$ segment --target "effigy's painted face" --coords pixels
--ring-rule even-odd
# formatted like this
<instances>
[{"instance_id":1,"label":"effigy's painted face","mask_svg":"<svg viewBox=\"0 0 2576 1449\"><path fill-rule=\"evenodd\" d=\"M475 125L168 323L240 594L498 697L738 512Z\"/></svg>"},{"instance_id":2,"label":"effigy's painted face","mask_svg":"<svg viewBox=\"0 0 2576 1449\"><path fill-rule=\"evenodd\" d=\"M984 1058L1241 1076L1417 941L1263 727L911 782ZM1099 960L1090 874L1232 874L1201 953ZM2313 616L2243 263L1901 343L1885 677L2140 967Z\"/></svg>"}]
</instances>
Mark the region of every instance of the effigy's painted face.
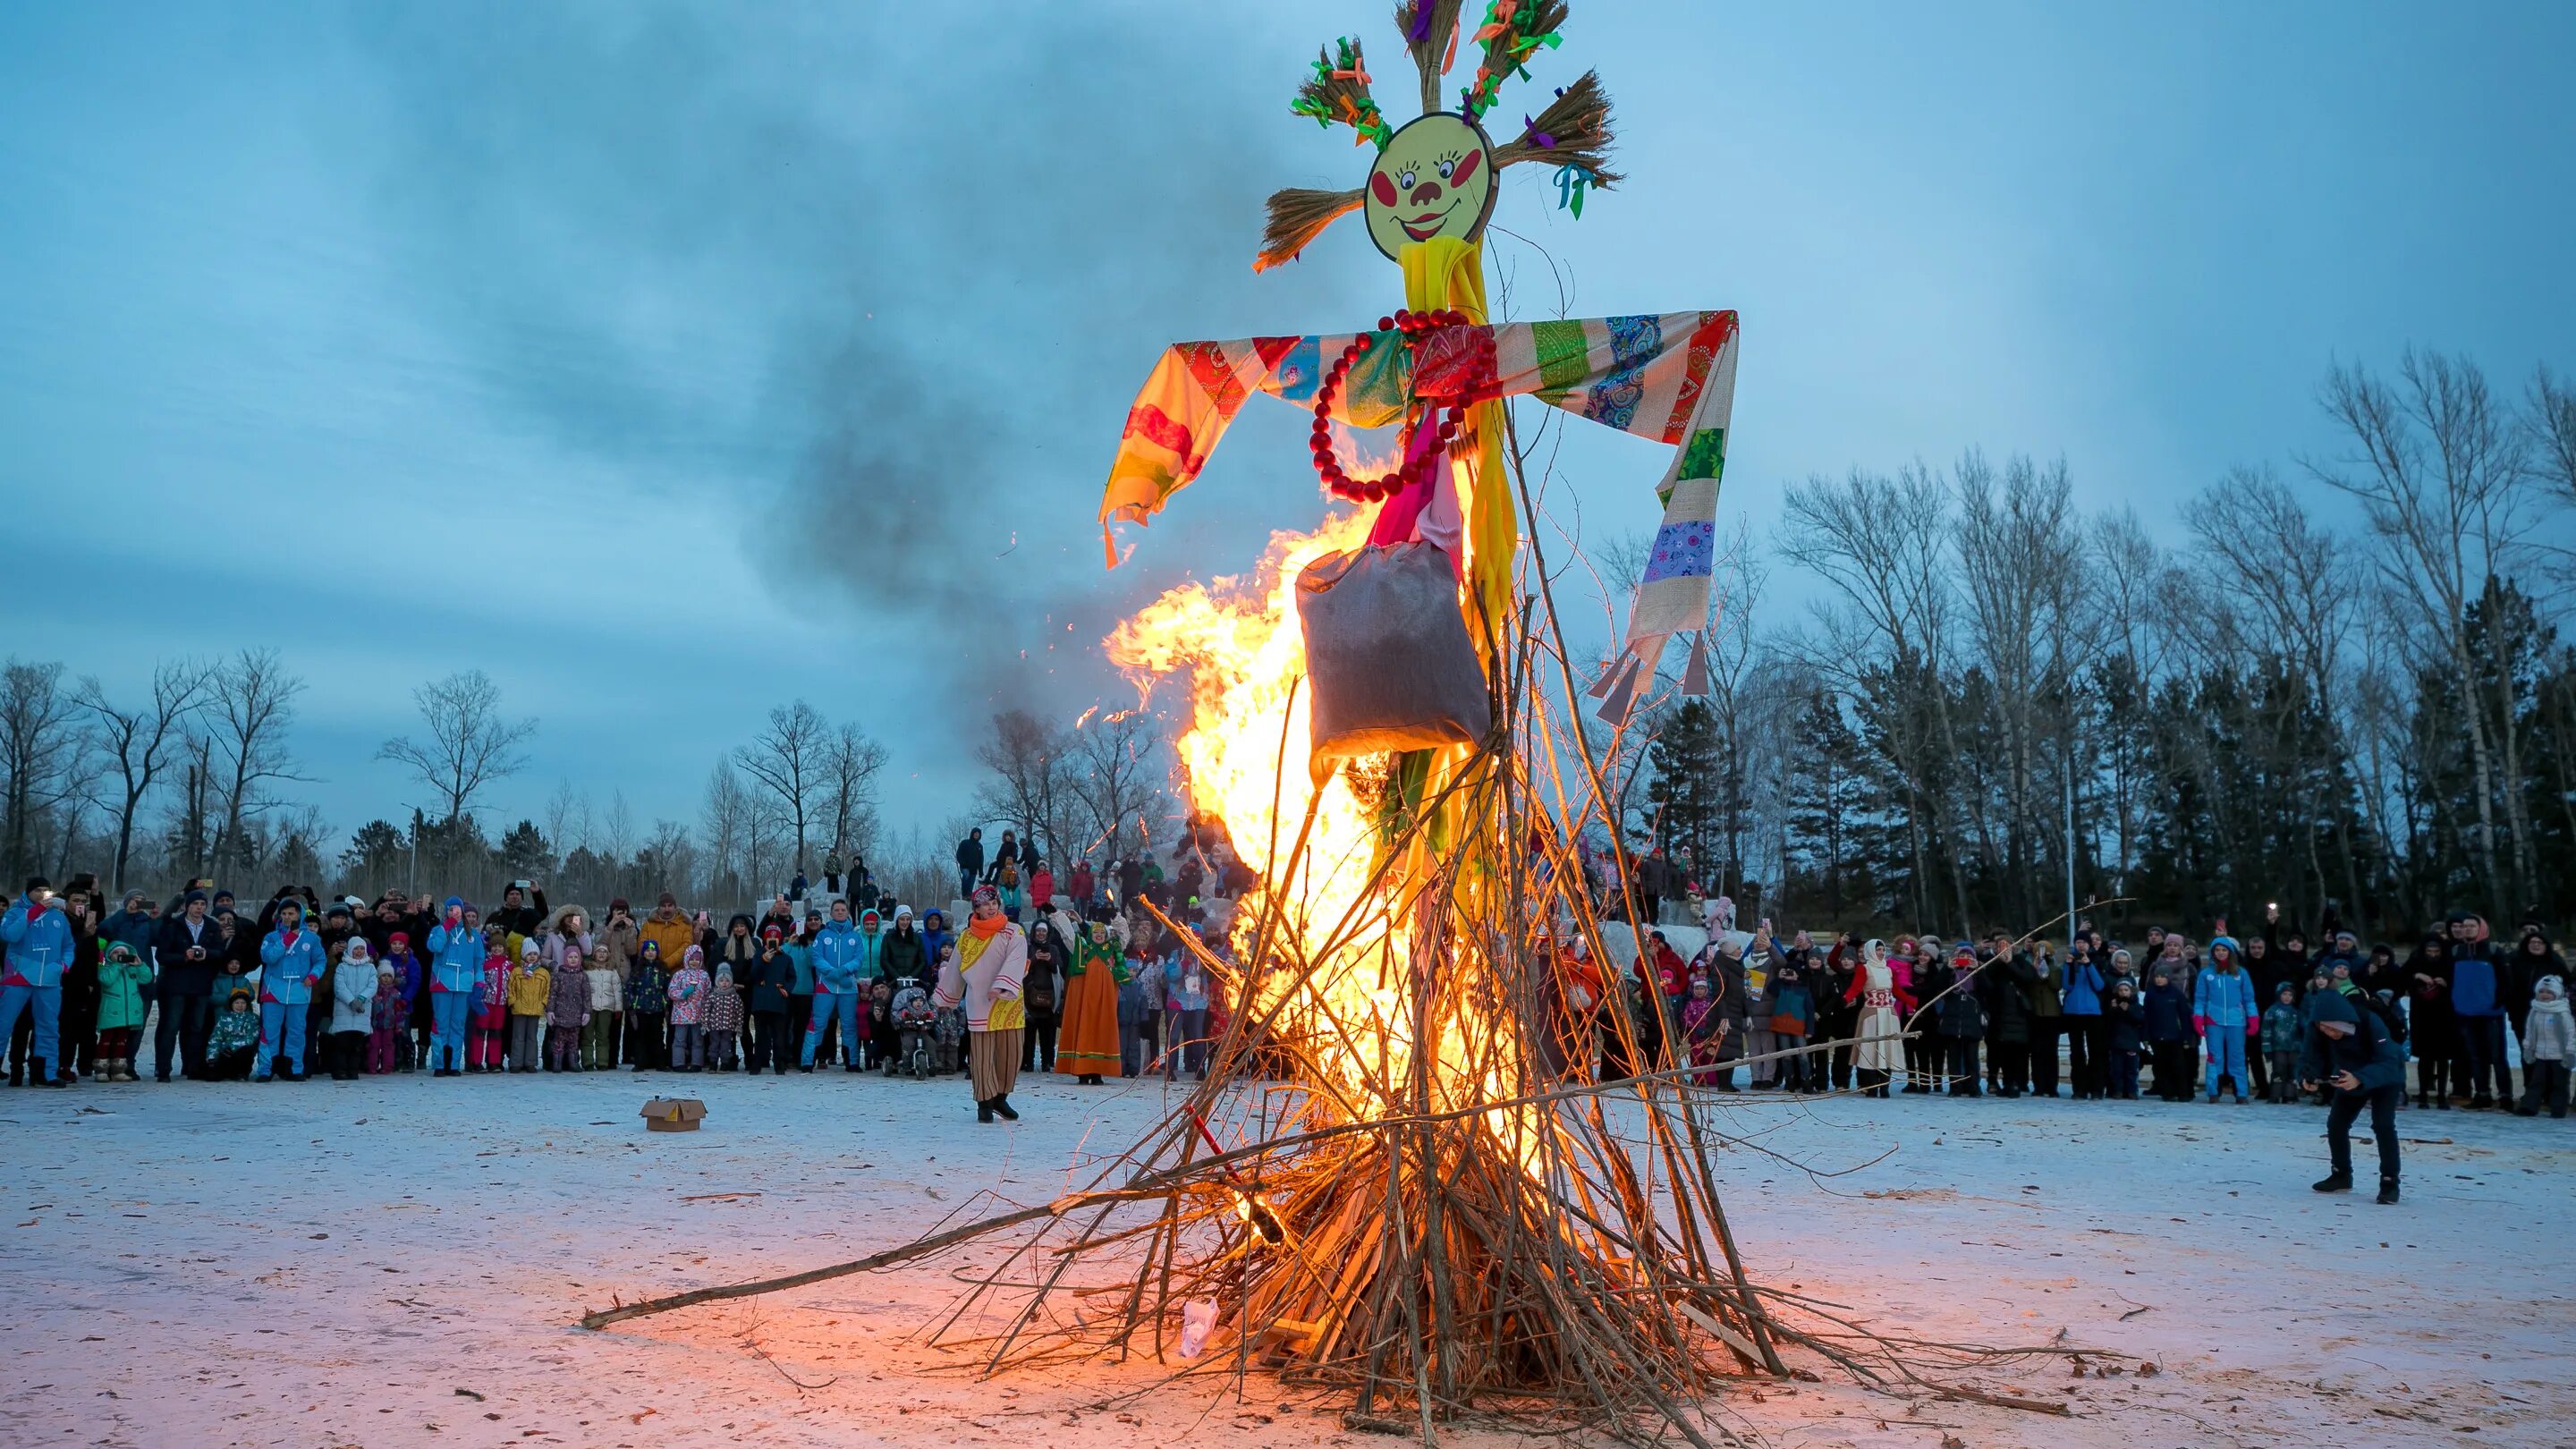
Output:
<instances>
[{"instance_id":1,"label":"effigy's painted face","mask_svg":"<svg viewBox=\"0 0 2576 1449\"><path fill-rule=\"evenodd\" d=\"M1378 158L1367 182L1364 215L1372 239L1384 255L1396 260L1405 244L1445 236L1462 241L1475 241L1490 213L1495 195L1492 147L1479 127L1456 114L1437 111L1420 117L1398 131Z\"/></svg>"}]
</instances>

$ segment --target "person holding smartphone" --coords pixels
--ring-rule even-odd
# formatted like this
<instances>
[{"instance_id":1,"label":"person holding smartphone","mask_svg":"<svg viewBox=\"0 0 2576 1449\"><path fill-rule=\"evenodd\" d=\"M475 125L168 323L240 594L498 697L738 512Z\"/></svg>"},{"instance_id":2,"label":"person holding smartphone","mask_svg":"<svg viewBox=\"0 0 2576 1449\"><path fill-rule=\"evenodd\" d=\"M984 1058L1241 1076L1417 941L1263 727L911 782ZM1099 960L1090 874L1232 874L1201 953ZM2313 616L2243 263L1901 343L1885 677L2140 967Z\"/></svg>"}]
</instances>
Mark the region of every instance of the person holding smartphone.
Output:
<instances>
[{"instance_id":1,"label":"person holding smartphone","mask_svg":"<svg viewBox=\"0 0 2576 1449\"><path fill-rule=\"evenodd\" d=\"M27 1062L28 1080L34 1084L68 1088L73 1080L60 1048L60 1020L63 976L74 955L73 929L46 878L30 877L24 894L0 918L0 943L5 943L5 963L0 963L0 1039L12 1034L21 1014L33 1013L33 1035Z\"/></svg>"}]
</instances>

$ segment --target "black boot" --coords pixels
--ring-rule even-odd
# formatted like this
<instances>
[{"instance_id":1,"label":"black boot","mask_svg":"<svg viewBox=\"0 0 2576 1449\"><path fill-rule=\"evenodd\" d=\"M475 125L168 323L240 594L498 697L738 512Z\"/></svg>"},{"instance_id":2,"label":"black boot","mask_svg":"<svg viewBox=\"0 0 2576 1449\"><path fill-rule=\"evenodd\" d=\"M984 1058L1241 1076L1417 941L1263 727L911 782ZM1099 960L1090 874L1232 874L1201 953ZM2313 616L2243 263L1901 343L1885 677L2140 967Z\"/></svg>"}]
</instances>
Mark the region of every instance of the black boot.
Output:
<instances>
[{"instance_id":1,"label":"black boot","mask_svg":"<svg viewBox=\"0 0 2576 1449\"><path fill-rule=\"evenodd\" d=\"M2376 1200L2380 1205L2395 1205L2400 1201L2399 1180L2394 1177L2382 1177Z\"/></svg>"},{"instance_id":2,"label":"black boot","mask_svg":"<svg viewBox=\"0 0 2576 1449\"><path fill-rule=\"evenodd\" d=\"M2354 1178L2348 1169L2338 1169L2333 1171L2325 1178L2312 1185L2314 1191L2325 1193L2345 1192L2351 1190Z\"/></svg>"},{"instance_id":3,"label":"black boot","mask_svg":"<svg viewBox=\"0 0 2576 1449\"><path fill-rule=\"evenodd\" d=\"M995 1114L993 1104L989 1101L978 1101L978 1123L989 1124L995 1120Z\"/></svg>"},{"instance_id":4,"label":"black boot","mask_svg":"<svg viewBox=\"0 0 2576 1449\"><path fill-rule=\"evenodd\" d=\"M1008 1102L1006 1093L993 1099L991 1104L994 1111L1003 1118L1010 1121L1020 1120L1020 1115Z\"/></svg>"}]
</instances>

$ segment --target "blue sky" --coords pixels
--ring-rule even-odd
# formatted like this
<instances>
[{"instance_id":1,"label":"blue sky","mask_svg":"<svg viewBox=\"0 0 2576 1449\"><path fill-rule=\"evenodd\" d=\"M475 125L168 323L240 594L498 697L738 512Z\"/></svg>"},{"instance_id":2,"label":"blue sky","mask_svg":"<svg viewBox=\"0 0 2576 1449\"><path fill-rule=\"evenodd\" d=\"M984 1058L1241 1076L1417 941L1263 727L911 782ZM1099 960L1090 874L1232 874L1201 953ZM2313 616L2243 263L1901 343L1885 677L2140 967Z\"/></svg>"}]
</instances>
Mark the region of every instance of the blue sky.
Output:
<instances>
[{"instance_id":1,"label":"blue sky","mask_svg":"<svg viewBox=\"0 0 2576 1449\"><path fill-rule=\"evenodd\" d=\"M479 665L542 724L530 770L495 793L493 815L533 813L558 780L627 797L638 820L692 817L709 764L798 694L888 744L887 817L932 828L964 805L980 720L1005 704L1065 715L1115 694L1093 647L1111 620L1178 577L1239 569L1272 527L1310 527L1320 510L1287 408L1256 409L1124 570L1103 576L1092 515L1125 406L1166 340L1351 326L1400 300L1394 272L1347 223L1286 269L1251 273L1261 197L1277 185L1355 185L1358 153L1284 109L1313 45L1341 31L1369 41L1391 114L1410 114L1383 0L1260 7L1174 3L1069 6L704 5L16 6L0 12L0 496L11 522L3 649L131 685L159 655L275 644L311 683L298 740L314 799L343 831L416 796L373 746L408 727L413 684ZM1568 217L1536 167L1506 176L1490 266L1530 314L1554 309L1541 248L1572 278L1578 315L1732 305L1745 323L1727 508L1766 525L1788 480L1985 449L2066 456L2088 507L2132 505L2170 537L2175 502L2227 470L2326 446L2313 389L2331 360L2388 365L2409 342L2468 353L2515 389L2538 360L2576 367L2574 8L2558 4L1758 6L1595 1L1500 110L1504 127L1590 66L1616 99L1627 185ZM1591 537L1651 526L1660 450L1609 435L1570 438L1564 464Z\"/></svg>"}]
</instances>

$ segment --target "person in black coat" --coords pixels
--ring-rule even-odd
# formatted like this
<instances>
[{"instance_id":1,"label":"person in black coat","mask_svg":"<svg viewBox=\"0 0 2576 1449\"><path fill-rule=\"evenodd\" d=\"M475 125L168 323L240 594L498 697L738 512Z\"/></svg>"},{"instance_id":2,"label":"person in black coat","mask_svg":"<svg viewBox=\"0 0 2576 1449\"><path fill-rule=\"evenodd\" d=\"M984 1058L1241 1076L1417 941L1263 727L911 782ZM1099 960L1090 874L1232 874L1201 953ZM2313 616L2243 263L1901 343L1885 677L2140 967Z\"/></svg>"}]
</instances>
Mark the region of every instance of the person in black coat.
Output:
<instances>
[{"instance_id":1,"label":"person in black coat","mask_svg":"<svg viewBox=\"0 0 2576 1449\"><path fill-rule=\"evenodd\" d=\"M795 978L794 963L776 937L765 937L749 959L733 967L737 986L745 996L753 1029L753 1042L747 1065L747 1075L757 1076L765 1063L781 1076L787 1072L789 1057L787 1024Z\"/></svg>"},{"instance_id":2,"label":"person in black coat","mask_svg":"<svg viewBox=\"0 0 2576 1449\"><path fill-rule=\"evenodd\" d=\"M549 911L545 891L530 884L513 882L504 891L502 905L486 917L486 924L499 924L508 932L532 939L543 935L549 923ZM709 961L710 972L714 963Z\"/></svg>"},{"instance_id":3,"label":"person in black coat","mask_svg":"<svg viewBox=\"0 0 2576 1449\"><path fill-rule=\"evenodd\" d=\"M2032 1026L2027 994L2042 980L2039 970L2026 959L2026 948L2015 944L1999 931L1995 939L1996 953L1979 974L1988 1020L1988 1040L1991 1056L1989 1071L1997 1095L2015 1099L2030 1087Z\"/></svg>"},{"instance_id":4,"label":"person in black coat","mask_svg":"<svg viewBox=\"0 0 2576 1449\"><path fill-rule=\"evenodd\" d=\"M155 1080L167 1084L175 1061L182 1064L187 1078L203 1077L206 1047L213 1024L213 993L225 945L219 925L207 914L208 896L200 889L186 893L180 910L164 916L153 941L153 958L158 971L155 993L160 1010L156 1033Z\"/></svg>"},{"instance_id":5,"label":"person in black coat","mask_svg":"<svg viewBox=\"0 0 2576 1449\"><path fill-rule=\"evenodd\" d=\"M2110 994L2103 1004L2108 1076L2106 1080L2108 1096L2115 1100L2137 1100L2140 1063L2147 1041L2145 1005L2138 996L2133 979L2121 976L2113 981Z\"/></svg>"}]
</instances>

